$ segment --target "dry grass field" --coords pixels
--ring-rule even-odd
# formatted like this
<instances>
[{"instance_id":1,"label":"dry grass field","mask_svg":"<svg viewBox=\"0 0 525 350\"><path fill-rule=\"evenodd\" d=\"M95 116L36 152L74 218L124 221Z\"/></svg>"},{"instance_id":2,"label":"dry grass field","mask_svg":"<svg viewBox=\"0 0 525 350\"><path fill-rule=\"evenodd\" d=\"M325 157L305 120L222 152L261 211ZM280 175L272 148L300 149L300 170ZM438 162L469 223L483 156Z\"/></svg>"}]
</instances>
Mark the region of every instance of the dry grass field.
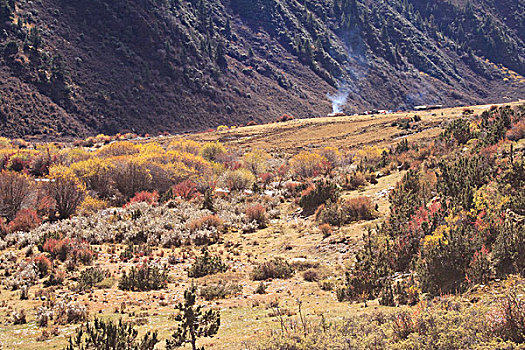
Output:
<instances>
[{"instance_id":1,"label":"dry grass field","mask_svg":"<svg viewBox=\"0 0 525 350\"><path fill-rule=\"evenodd\" d=\"M93 244L92 248L98 255L92 264L109 270L111 281L106 289L98 288L85 291L75 291L73 287L80 273L76 272L62 284L54 287L52 295L36 296L44 289L41 280L29 289L29 300L20 300L20 292L0 287L0 349L62 349L67 343L68 337L74 334L78 324L51 325L43 330L36 324L35 309L51 297L86 303L90 315L114 320L123 319L132 322L141 333L150 330L158 330L160 339L167 339L176 327L174 319L174 305L182 300L183 291L193 283L202 287L223 282L235 283L241 287L239 292L224 299L200 302L221 312L221 326L216 337L199 340L198 344L209 349L248 349L282 328L280 318L275 315L276 305L286 320L296 320L301 316L312 322L324 319L330 322L341 320L345 317L382 310L388 313L399 308L380 306L377 301L338 302L335 288L321 288L322 284L335 286L341 284L344 273L352 264L366 228L381 224L389 214L388 194L407 172L401 168L357 190L343 190L342 198L368 197L377 208L377 217L372 220L362 220L333 229L333 233L325 238L313 217L303 217L294 199L288 199L277 205L280 217L270 219L267 227L246 233L239 229L228 229L219 242L210 246L210 253L221 257L231 268L226 272L194 279L189 278L187 272L195 257L200 255L200 247L190 245L168 248L154 246L145 259L162 266L166 266L169 276L168 288L155 291L130 292L119 290L117 283L120 273L144 258L123 262L118 256L127 249L125 244ZM244 153L255 150L263 150L275 156L286 158L305 150L312 151L326 147L334 147L343 152L356 152L366 146L393 147L406 138L410 143L432 140L442 133L445 123L463 115L464 108L447 108L437 110L375 115L295 120L281 123L235 128L226 131L156 138L152 140L163 146L182 138L202 143L219 141L233 152ZM295 265L297 271L291 279L274 279L263 282L268 286L265 295L255 292L260 283L251 279L250 274L256 263L280 256ZM14 325L9 321L13 310L26 310L27 324ZM422 119L406 131L393 123L418 115ZM25 251L10 247L1 254L12 252L18 263L26 259ZM477 115L489 109L490 105L468 107ZM309 269L317 275L314 281L306 281L304 275ZM163 340L155 349L165 349ZM517 107L523 101L510 104ZM469 292L473 295L478 292L474 289ZM300 303L302 314L298 315ZM168 262L169 257L177 262Z\"/></svg>"}]
</instances>

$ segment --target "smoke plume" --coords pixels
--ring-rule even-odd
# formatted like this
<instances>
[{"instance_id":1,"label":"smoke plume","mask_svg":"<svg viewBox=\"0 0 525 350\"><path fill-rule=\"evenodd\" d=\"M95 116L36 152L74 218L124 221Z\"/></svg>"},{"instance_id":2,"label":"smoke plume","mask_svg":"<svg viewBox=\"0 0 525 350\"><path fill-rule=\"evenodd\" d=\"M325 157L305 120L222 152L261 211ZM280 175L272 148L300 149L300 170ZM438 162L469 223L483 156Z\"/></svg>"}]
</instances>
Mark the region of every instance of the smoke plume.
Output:
<instances>
[{"instance_id":1,"label":"smoke plume","mask_svg":"<svg viewBox=\"0 0 525 350\"><path fill-rule=\"evenodd\" d=\"M343 111L342 108L346 103L350 92L349 88L345 86L341 87L340 87L335 95L327 94L328 97L332 104L333 113L340 113Z\"/></svg>"}]
</instances>

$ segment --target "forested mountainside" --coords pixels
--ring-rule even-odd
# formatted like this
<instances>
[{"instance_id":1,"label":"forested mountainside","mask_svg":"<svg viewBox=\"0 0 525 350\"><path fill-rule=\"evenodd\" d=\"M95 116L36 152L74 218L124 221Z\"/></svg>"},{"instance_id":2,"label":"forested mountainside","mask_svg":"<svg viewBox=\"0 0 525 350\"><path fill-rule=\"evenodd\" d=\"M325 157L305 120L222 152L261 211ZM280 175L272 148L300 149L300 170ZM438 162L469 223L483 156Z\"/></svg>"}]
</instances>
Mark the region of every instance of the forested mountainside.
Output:
<instances>
[{"instance_id":1,"label":"forested mountainside","mask_svg":"<svg viewBox=\"0 0 525 350\"><path fill-rule=\"evenodd\" d=\"M521 0L250 0L0 0L0 135L15 137L31 135L50 138L133 131L140 133L197 131L223 124L241 124L273 120L285 112L300 117L325 115L333 110L328 95L348 97L343 107L349 113L373 108L399 109L421 104L459 105L525 97L525 5Z\"/></svg>"}]
</instances>

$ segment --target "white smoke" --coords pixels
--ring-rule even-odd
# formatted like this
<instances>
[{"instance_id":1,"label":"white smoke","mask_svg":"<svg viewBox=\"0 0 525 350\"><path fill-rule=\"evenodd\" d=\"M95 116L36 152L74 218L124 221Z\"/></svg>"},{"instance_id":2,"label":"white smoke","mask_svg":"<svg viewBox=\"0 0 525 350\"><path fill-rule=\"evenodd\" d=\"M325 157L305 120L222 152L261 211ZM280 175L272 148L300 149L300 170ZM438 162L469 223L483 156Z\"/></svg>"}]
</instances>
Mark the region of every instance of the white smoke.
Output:
<instances>
[{"instance_id":1,"label":"white smoke","mask_svg":"<svg viewBox=\"0 0 525 350\"><path fill-rule=\"evenodd\" d=\"M340 87L335 95L327 94L328 99L332 102L332 105L333 113L339 113L343 112L342 108L346 103L350 93L350 89L348 87L344 86Z\"/></svg>"}]
</instances>

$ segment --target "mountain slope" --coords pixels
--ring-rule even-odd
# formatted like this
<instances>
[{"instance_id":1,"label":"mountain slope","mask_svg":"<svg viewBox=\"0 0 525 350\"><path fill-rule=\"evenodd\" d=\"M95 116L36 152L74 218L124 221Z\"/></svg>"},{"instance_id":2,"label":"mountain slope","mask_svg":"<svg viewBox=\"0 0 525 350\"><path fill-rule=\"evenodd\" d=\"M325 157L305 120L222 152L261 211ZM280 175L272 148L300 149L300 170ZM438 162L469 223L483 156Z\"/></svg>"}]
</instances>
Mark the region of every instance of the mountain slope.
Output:
<instances>
[{"instance_id":1,"label":"mountain slope","mask_svg":"<svg viewBox=\"0 0 525 350\"><path fill-rule=\"evenodd\" d=\"M524 4L521 0L503 2L492 0L461 1L399 0L390 1L370 0L80 0L0 0L0 136L38 135L42 137L79 136L96 133L180 131L195 131L219 125L272 120L286 112L300 117L324 115L332 110L327 94L335 94L338 87L348 98L344 111L350 112L372 108L397 109L422 104L471 104L525 96Z\"/></svg>"}]
</instances>

